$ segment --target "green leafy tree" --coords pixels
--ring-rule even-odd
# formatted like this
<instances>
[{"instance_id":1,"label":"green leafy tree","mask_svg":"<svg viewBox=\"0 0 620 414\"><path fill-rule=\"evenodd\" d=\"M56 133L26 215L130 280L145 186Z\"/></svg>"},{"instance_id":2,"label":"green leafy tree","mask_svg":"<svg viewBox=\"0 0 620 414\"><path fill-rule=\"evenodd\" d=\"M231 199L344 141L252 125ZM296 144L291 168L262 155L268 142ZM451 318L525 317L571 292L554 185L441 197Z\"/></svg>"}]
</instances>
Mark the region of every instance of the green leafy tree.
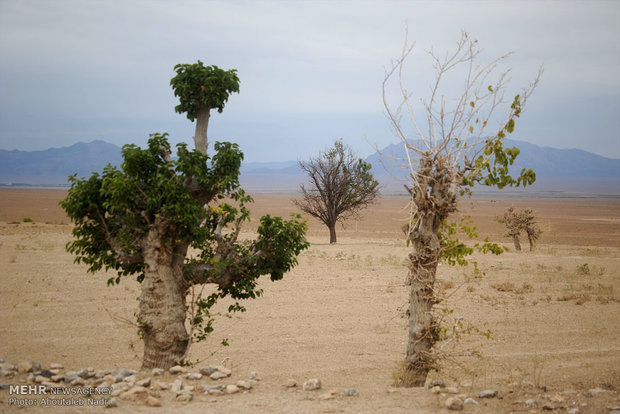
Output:
<instances>
[{"instance_id":1,"label":"green leafy tree","mask_svg":"<svg viewBox=\"0 0 620 414\"><path fill-rule=\"evenodd\" d=\"M334 244L337 240L336 231L336 224L356 215L374 201L378 195L379 183L374 178L371 172L371 165L355 157L351 148L343 144L342 140L336 140L333 147L321 152L318 157L314 158L307 162L299 162L301 169L307 173L309 178L309 185L301 185L302 198L294 202L301 210L318 219L326 225L330 232L330 243Z\"/></svg>"},{"instance_id":2,"label":"green leafy tree","mask_svg":"<svg viewBox=\"0 0 620 414\"><path fill-rule=\"evenodd\" d=\"M143 368L166 368L183 363L192 340L202 340L213 330L210 310L217 300L228 296L235 300L228 312L245 310L238 301L261 296L257 281L260 276L269 274L272 280L278 280L297 263L296 256L309 245L305 239L306 224L297 214L287 221L267 215L261 218L256 240L239 240L241 225L250 219L247 204L253 200L240 187L238 178L243 155L236 144L225 142L214 144L215 154L210 158L206 153L206 144L199 149L189 150L185 143L178 144L174 160L166 134L151 134L147 149L125 144L122 150L123 160L120 170L108 164L101 175L95 173L89 178L70 177L71 187L61 205L75 224L73 231L74 240L67 244L68 251L76 255L76 262L87 264L89 273L107 269L116 273L107 283L118 284L124 277L136 277L141 284L138 318L139 329L144 342ZM217 286L213 293L206 297L198 296L192 306L193 312L188 312L187 297L192 287L205 284ZM201 92L200 101L219 102L219 108L223 108L229 85L223 84L210 89L213 99ZM190 86L200 84L200 79L190 78L185 86L175 77L176 88L185 90L184 95L191 95ZM192 65L180 65L188 72L194 73ZM190 335L186 328L187 318L192 329ZM199 61L195 68L203 68Z\"/></svg>"},{"instance_id":3,"label":"green leafy tree","mask_svg":"<svg viewBox=\"0 0 620 414\"><path fill-rule=\"evenodd\" d=\"M500 188L532 184L535 179L534 171L524 169L514 178L508 170L519 153L519 148L505 148L503 139L514 130L516 121L522 113L525 104L538 82L541 74L526 88L509 101L504 100L508 80L506 72L497 74L497 67L508 55L499 58L487 64L479 64L479 48L476 40L463 33L455 50L440 56L431 50L428 54L435 71L429 97L421 102L420 106L413 103L413 94L405 88L406 60L412 53L414 47L406 42L402 54L387 71L383 84L383 97L384 105L394 131L403 144L407 155L407 166L412 181L406 187L410 195L410 219L405 229L408 245L412 248L408 259L410 293L409 310L409 332L404 370L399 383L404 386L423 386L429 371L434 365L432 347L439 338L437 322L433 316L433 306L437 301L434 288L437 266L443 259L451 263L462 263L474 250L462 242L453 240L454 229L447 222L450 215L456 211L459 196L470 194L472 186L479 184ZM501 252L499 246L487 242L477 247L482 251ZM463 89L454 98L454 79L458 79ZM390 86L396 77L397 93L392 93ZM393 96L398 96L396 104L390 103ZM403 119L408 119L410 123L404 124Z\"/></svg>"},{"instance_id":4,"label":"green leafy tree","mask_svg":"<svg viewBox=\"0 0 620 414\"><path fill-rule=\"evenodd\" d=\"M175 108L176 113L185 113L190 121L196 120L196 126L194 138L196 149L205 154L207 153L207 132L211 109L217 109L221 113L231 93L239 91L239 79L235 69L226 71L216 66L205 66L199 59L196 64L177 64L174 68L177 74L172 78L170 83L174 91L175 96L179 98L180 103Z\"/></svg>"}]
</instances>

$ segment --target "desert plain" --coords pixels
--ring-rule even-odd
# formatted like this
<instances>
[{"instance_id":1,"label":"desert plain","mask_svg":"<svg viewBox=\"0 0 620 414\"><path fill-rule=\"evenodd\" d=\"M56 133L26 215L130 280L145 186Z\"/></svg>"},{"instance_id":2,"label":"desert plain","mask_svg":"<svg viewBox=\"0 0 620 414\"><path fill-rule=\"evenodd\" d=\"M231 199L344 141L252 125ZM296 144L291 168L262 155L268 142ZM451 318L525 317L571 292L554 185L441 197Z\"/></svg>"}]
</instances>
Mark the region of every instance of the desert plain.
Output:
<instances>
[{"instance_id":1,"label":"desert plain","mask_svg":"<svg viewBox=\"0 0 620 414\"><path fill-rule=\"evenodd\" d=\"M620 198L536 198L488 196L461 200L456 218L469 215L478 228L478 242L487 238L511 249L500 256L475 254L481 274L476 276L472 269L440 265L436 290L446 299L438 305L438 316L446 309L446 327L457 320L463 323L460 337L438 344L443 352L438 371L431 372L428 381L440 380L476 402L465 404L463 411L474 413L540 412L606 413L620 404ZM393 386L406 348L408 287L404 283L407 272L405 261L408 251L401 228L407 220L407 197L383 197L358 219L338 228L338 243L330 246L327 228L308 217L310 248L301 254L298 266L278 282L262 280L263 296L246 304L247 312L216 318L215 330L207 340L191 345L189 373L207 365L224 365L233 375L218 382L230 385L257 372L260 379L250 391L214 397L195 390L192 402L177 402L170 391L158 391L163 407L148 407L138 402L120 400L115 408L89 406L21 407L9 404L10 390L0 390L0 412L168 412L191 413L426 413L445 412L446 389L400 388ZM0 359L12 364L38 360L44 368L56 362L67 372L89 367L98 370L140 369L141 345L135 322L140 285L129 278L116 287L105 286L110 274L90 274L64 250L73 228L58 205L66 191L47 189L0 189ZM500 224L494 219L510 206L535 209L543 233L535 251L528 251L527 239L521 238L523 251L517 252ZM242 236L251 237L260 216L267 213L285 216L296 211L291 195L257 195L252 210L252 219ZM301 385L309 378L321 378L322 389L304 392ZM182 381L198 390L217 381L205 378ZM0 378L1 383L26 384L26 374ZM482 390L498 390L495 398L478 398ZM167 373L154 379L170 384L176 377ZM355 388L355 396L341 396L343 389Z\"/></svg>"}]
</instances>

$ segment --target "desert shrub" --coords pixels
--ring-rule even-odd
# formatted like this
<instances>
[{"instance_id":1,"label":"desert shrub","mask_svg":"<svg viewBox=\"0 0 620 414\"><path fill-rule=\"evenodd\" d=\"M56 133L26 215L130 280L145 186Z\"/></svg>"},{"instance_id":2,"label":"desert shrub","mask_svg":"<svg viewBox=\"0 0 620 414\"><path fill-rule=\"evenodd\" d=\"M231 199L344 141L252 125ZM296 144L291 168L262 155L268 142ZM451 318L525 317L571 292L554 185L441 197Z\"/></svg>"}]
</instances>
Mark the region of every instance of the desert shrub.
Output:
<instances>
[{"instance_id":1,"label":"desert shrub","mask_svg":"<svg viewBox=\"0 0 620 414\"><path fill-rule=\"evenodd\" d=\"M33 219L29 217L24 217L22 221L25 223L32 223L33 221Z\"/></svg>"}]
</instances>

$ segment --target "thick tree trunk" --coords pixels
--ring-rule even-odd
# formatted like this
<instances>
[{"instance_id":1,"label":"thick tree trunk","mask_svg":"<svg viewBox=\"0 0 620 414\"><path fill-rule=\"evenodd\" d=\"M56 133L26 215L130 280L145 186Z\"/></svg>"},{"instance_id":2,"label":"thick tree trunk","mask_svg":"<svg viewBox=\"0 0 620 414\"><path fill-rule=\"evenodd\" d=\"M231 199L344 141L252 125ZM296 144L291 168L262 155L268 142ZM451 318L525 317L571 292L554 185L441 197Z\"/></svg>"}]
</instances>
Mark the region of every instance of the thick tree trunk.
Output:
<instances>
[{"instance_id":1,"label":"thick tree trunk","mask_svg":"<svg viewBox=\"0 0 620 414\"><path fill-rule=\"evenodd\" d=\"M336 233L335 225L331 225L327 227L329 227L330 235L330 244L336 244L337 240Z\"/></svg>"},{"instance_id":2,"label":"thick tree trunk","mask_svg":"<svg viewBox=\"0 0 620 414\"><path fill-rule=\"evenodd\" d=\"M521 246L518 237L518 235L513 235L513 240L515 247L515 248L517 251L521 251Z\"/></svg>"},{"instance_id":3,"label":"thick tree trunk","mask_svg":"<svg viewBox=\"0 0 620 414\"><path fill-rule=\"evenodd\" d=\"M424 385L428 373L432 367L433 363L430 351L436 339L435 328L431 311L435 301L433 291L438 262L440 258L441 248L438 233L440 220L433 214L425 214L418 226L409 237L413 251L409 256L410 260L408 282L410 286L409 315L409 332L404 371L400 379L400 386L411 387Z\"/></svg>"},{"instance_id":4,"label":"thick tree trunk","mask_svg":"<svg viewBox=\"0 0 620 414\"><path fill-rule=\"evenodd\" d=\"M183 264L187 246L179 246L175 248L169 243L161 242L166 233L163 225L157 222L148 234L143 244L143 251L145 262L147 266L142 284L142 292L140 297L139 316L139 322L144 341L143 369L150 369L156 367L166 369L182 363L189 345L189 336L185 328L186 310L186 287L182 277Z\"/></svg>"},{"instance_id":5,"label":"thick tree trunk","mask_svg":"<svg viewBox=\"0 0 620 414\"><path fill-rule=\"evenodd\" d=\"M207 154L208 143L207 136L207 130L210 117L210 108L205 105L201 105L198 111L198 115L196 119L196 123L194 140L196 149L204 154Z\"/></svg>"}]
</instances>

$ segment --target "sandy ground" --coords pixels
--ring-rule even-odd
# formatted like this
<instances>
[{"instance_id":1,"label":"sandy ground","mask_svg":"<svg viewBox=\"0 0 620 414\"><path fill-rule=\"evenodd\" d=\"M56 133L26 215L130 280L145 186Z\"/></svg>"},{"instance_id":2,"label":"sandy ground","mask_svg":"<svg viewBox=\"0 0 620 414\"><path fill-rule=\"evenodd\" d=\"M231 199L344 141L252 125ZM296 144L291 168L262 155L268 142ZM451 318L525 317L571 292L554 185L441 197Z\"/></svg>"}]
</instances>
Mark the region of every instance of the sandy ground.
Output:
<instances>
[{"instance_id":1,"label":"sandy ground","mask_svg":"<svg viewBox=\"0 0 620 414\"><path fill-rule=\"evenodd\" d=\"M479 405L466 405L464 412L542 412L543 406L561 413L577 407L581 413L601 413L620 403L620 199L493 199L463 200L459 214L470 214L479 228L479 235L512 247L495 220L509 206L535 208L544 232L537 251L508 252L500 256L475 256L485 274L477 279L471 270L441 265L438 274L438 286L447 299L442 305L476 329L445 347L446 355L438 372L432 372L428 380L441 379L478 401ZM407 288L403 284L406 273L403 261L407 254L400 228L406 218L406 198L384 198L365 213L364 217L338 230L339 243L329 246L327 229L310 219L309 241L313 244L300 258L299 265L280 282L263 281L264 296L246 304L247 312L217 319L212 337L193 346L189 359L201 365L226 364L234 373L225 383L247 378L251 370L259 373L262 381L247 393L216 397L199 394L189 403L173 402L170 392L162 392L163 408L151 408L123 400L113 412L160 412L287 413L423 413L448 412L442 405L448 395L431 393L428 389L393 388L392 381L405 352ZM141 345L133 322L140 285L127 279L117 287L106 287L107 274L90 275L63 248L71 237L71 227L56 202L65 194L60 190L1 189L0 194L0 358L14 364L24 360L62 363L67 370L140 368ZM259 195L252 210L253 223L265 212L286 215L294 209L289 196ZM0 412L99 412L105 409L96 407L17 408L8 404L9 390L0 390ZM301 385L308 378L320 377L324 389L311 392L283 386L292 378ZM478 393L485 389L499 389L499 398L479 399ZM358 395L350 398L337 394L346 388L356 388ZM319 396L331 390L337 391L335 398L323 401ZM606 391L591 398L586 392L596 387ZM18 383L25 380L24 375L0 381ZM218 346L223 337L231 344L227 348ZM527 399L536 399L535 405L526 409ZM207 386L214 381L202 379L197 382ZM249 226L244 234L251 238L253 227ZM475 331L490 332L490 340ZM34 223L22 222L28 216Z\"/></svg>"}]
</instances>

